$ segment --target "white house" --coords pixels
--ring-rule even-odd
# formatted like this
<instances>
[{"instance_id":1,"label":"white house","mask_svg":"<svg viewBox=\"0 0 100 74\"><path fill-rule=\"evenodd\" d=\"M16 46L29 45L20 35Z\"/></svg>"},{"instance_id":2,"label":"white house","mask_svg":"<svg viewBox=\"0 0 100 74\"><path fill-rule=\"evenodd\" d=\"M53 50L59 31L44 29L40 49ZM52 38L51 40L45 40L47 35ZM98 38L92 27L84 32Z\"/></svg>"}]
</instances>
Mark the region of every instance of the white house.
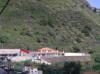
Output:
<instances>
[{"instance_id":1,"label":"white house","mask_svg":"<svg viewBox=\"0 0 100 74\"><path fill-rule=\"evenodd\" d=\"M4 56L11 57L20 56L20 49L0 49L0 56Z\"/></svg>"},{"instance_id":2,"label":"white house","mask_svg":"<svg viewBox=\"0 0 100 74\"><path fill-rule=\"evenodd\" d=\"M27 74L43 74L43 72L42 71L37 69L38 68L34 68L30 66L26 66L23 68L23 72L27 72Z\"/></svg>"},{"instance_id":3,"label":"white house","mask_svg":"<svg viewBox=\"0 0 100 74\"><path fill-rule=\"evenodd\" d=\"M39 57L37 56L44 57L54 57L63 56L64 54L64 52L62 51L60 51L49 48L45 47L47 48L43 48L36 50L38 51L34 51L30 54L34 57L34 56L37 57L35 56Z\"/></svg>"},{"instance_id":4,"label":"white house","mask_svg":"<svg viewBox=\"0 0 100 74\"><path fill-rule=\"evenodd\" d=\"M31 60L32 59L30 53L29 55L30 51L26 50L16 49L0 49L0 57L5 57L9 58L12 62L18 62L27 60Z\"/></svg>"}]
</instances>

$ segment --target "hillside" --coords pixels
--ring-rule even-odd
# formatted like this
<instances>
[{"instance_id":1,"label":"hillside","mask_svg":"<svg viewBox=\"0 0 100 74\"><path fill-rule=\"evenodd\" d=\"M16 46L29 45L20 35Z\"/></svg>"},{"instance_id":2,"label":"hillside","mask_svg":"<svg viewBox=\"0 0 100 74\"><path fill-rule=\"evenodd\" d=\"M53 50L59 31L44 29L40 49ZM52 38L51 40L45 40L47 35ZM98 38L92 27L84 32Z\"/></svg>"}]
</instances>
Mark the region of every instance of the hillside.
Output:
<instances>
[{"instance_id":1,"label":"hillside","mask_svg":"<svg viewBox=\"0 0 100 74\"><path fill-rule=\"evenodd\" d=\"M76 51L85 51L92 52L99 46L100 36L100 27L99 16L94 13L89 7L88 3L84 0L10 0L9 5L8 3L7 7L0 16L0 47L3 48L16 48L35 49L41 47L50 47L60 49L64 49L67 51L74 51L73 48L80 49ZM0 0L0 9L2 9L4 5L7 0Z\"/></svg>"}]
</instances>

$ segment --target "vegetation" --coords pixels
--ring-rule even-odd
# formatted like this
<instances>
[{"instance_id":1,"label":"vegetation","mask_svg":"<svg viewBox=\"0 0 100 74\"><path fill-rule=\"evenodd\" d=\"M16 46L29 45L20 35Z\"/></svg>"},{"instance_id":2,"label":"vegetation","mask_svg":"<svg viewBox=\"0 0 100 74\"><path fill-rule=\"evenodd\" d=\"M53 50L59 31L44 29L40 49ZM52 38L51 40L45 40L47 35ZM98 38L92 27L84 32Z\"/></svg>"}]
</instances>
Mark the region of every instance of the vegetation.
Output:
<instances>
[{"instance_id":1,"label":"vegetation","mask_svg":"<svg viewBox=\"0 0 100 74\"><path fill-rule=\"evenodd\" d=\"M48 47L62 49L73 49L73 47L77 45L81 52L82 51L87 51L84 49L87 49L91 47L91 49L95 49L92 47L96 47L97 46L93 46L93 42L99 37L96 37L100 34L99 31L99 27L97 23L100 21L96 21L92 19L96 19L98 20L97 15L88 8L88 4L86 1L80 0L59 0L52 1L54 0L48 1L50 0L37 0L31 1L33 0L28 1L24 0L18 0L16 1L10 0L9 3L5 3L9 0L0 0L0 9L2 9L5 4L7 4L5 9L3 11L1 16L0 14L0 35L4 34L6 33L9 37L9 39L4 37L3 41L1 40L2 45L1 43L0 47L8 48L15 48L13 47L20 48L18 47L23 48L28 49L26 48L36 49L42 47ZM10 42L5 40L5 39L10 40ZM90 45L87 45L88 44Z\"/></svg>"},{"instance_id":2,"label":"vegetation","mask_svg":"<svg viewBox=\"0 0 100 74\"><path fill-rule=\"evenodd\" d=\"M62 50L76 52L87 52L93 54L98 52L95 51L98 51L100 53L99 49L97 49L100 45L100 15L96 14L96 12L91 10L90 6L89 5L86 0L0 0L0 14L3 13L0 16L0 48L21 48L30 50L34 50L41 47L45 47L56 48ZM96 67L94 66L94 68L98 68Z\"/></svg>"},{"instance_id":3,"label":"vegetation","mask_svg":"<svg viewBox=\"0 0 100 74\"><path fill-rule=\"evenodd\" d=\"M43 65L45 64L40 65L40 70L42 70L44 74L80 74L82 70L81 71L81 67L80 63L72 62L67 62L63 64L65 65L61 67L60 67L56 65L56 66L51 65L53 66Z\"/></svg>"},{"instance_id":4,"label":"vegetation","mask_svg":"<svg viewBox=\"0 0 100 74\"><path fill-rule=\"evenodd\" d=\"M33 66L33 67L37 67L38 69L43 71L43 74L81 74L82 70L81 68L82 65L79 62L66 62L59 65L59 64L53 64L54 65L36 64L36 63L32 63L30 61L25 61L25 62L15 63L14 62L12 63L10 62L10 63L6 62L6 63L11 64L9 65L9 71L8 72L10 71L10 73L9 74L13 74L14 72L15 74L22 74L23 73L23 74L26 74L26 73L23 73L22 71L23 71L23 69L25 66L30 66L31 67ZM10 70L11 70L11 71ZM22 72L22 73L21 73Z\"/></svg>"},{"instance_id":5,"label":"vegetation","mask_svg":"<svg viewBox=\"0 0 100 74\"><path fill-rule=\"evenodd\" d=\"M95 64L94 62L93 66L93 70L98 71L96 72L100 72L100 56L99 58L100 54L99 53L95 53L93 56Z\"/></svg>"}]
</instances>

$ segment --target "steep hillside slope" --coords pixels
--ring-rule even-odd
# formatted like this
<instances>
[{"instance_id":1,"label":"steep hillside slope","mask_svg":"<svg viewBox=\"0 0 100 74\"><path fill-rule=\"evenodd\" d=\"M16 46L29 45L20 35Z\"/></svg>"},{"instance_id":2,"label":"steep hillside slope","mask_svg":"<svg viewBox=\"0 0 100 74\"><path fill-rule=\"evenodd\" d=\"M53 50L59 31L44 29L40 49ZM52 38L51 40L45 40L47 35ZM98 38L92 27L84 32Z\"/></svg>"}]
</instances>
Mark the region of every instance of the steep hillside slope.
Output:
<instances>
[{"instance_id":1,"label":"steep hillside slope","mask_svg":"<svg viewBox=\"0 0 100 74\"><path fill-rule=\"evenodd\" d=\"M100 44L96 42L98 41L99 43L100 37L100 31L99 24L100 26L99 20L97 16L94 12L89 9L89 7L88 3L84 0L10 0L10 1L7 7L4 11L0 16L0 43L1 41L0 47L8 48L20 48L35 49L41 47L51 47L59 49L65 49L68 51L74 51L73 48L77 50L78 51L88 51L89 49L89 52L93 51L94 48ZM0 0L0 9L2 9L2 8L7 0Z\"/></svg>"}]
</instances>

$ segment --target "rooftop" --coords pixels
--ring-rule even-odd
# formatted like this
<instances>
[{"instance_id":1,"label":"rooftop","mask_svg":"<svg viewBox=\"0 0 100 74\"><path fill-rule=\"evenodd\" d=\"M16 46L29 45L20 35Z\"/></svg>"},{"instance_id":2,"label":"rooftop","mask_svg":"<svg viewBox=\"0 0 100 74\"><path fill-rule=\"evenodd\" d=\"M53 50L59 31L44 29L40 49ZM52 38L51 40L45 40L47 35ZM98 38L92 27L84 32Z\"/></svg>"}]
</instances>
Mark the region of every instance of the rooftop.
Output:
<instances>
[{"instance_id":1,"label":"rooftop","mask_svg":"<svg viewBox=\"0 0 100 74\"><path fill-rule=\"evenodd\" d=\"M90 56L62 56L58 57L48 58L42 57L42 59L48 62L54 63L58 62L71 61L77 61L84 62L91 61L91 60Z\"/></svg>"},{"instance_id":2,"label":"rooftop","mask_svg":"<svg viewBox=\"0 0 100 74\"><path fill-rule=\"evenodd\" d=\"M85 74L100 74L96 72L84 72L86 73L82 73Z\"/></svg>"}]
</instances>

